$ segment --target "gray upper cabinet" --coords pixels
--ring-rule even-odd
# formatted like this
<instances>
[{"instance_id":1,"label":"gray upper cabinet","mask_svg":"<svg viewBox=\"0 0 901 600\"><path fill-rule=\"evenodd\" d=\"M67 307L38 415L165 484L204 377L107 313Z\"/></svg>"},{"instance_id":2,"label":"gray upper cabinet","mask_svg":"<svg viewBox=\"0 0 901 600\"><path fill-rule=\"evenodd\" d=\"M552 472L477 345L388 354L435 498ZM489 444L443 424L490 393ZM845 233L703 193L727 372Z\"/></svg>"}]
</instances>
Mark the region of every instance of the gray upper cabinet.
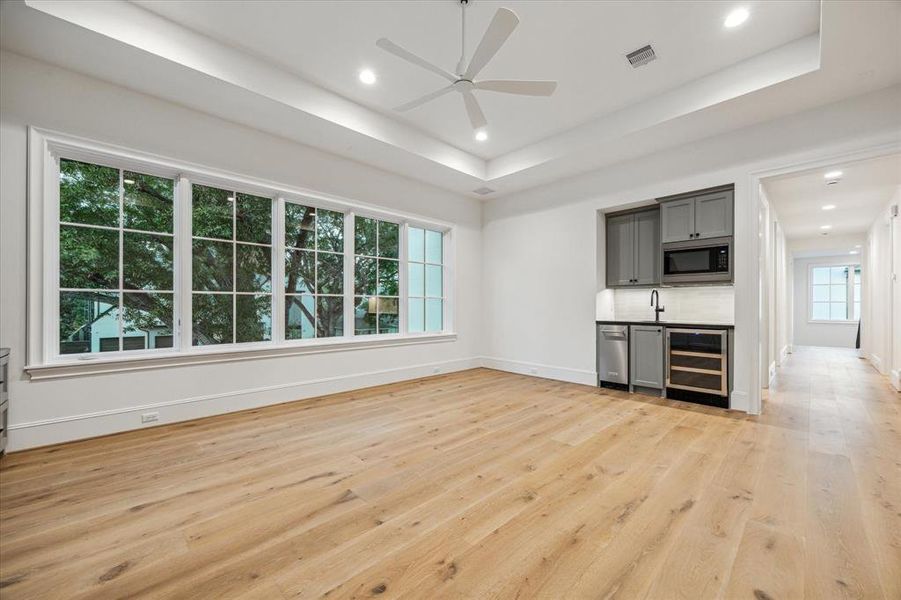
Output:
<instances>
[{"instance_id":1,"label":"gray upper cabinet","mask_svg":"<svg viewBox=\"0 0 901 600\"><path fill-rule=\"evenodd\" d=\"M661 389L664 385L664 339L662 326L638 325L632 325L630 336L630 385Z\"/></svg>"},{"instance_id":2,"label":"gray upper cabinet","mask_svg":"<svg viewBox=\"0 0 901 600\"><path fill-rule=\"evenodd\" d=\"M608 287L615 287L645 285L656 285L660 280L660 216L659 209L655 208L651 210L606 217L606 278Z\"/></svg>"},{"instance_id":3,"label":"gray upper cabinet","mask_svg":"<svg viewBox=\"0 0 901 600\"><path fill-rule=\"evenodd\" d=\"M616 286L633 285L634 273L634 263L633 250L635 242L635 231L633 215L623 215L607 218L606 229L606 277L608 286Z\"/></svg>"},{"instance_id":4,"label":"gray upper cabinet","mask_svg":"<svg viewBox=\"0 0 901 600\"><path fill-rule=\"evenodd\" d=\"M669 201L661 204L660 212L661 222L661 239L662 243L687 240L693 237L695 225L695 208L694 197L685 199Z\"/></svg>"},{"instance_id":5,"label":"gray upper cabinet","mask_svg":"<svg viewBox=\"0 0 901 600\"><path fill-rule=\"evenodd\" d=\"M734 193L731 189L721 192L701 195L694 198L695 208L695 239L711 238L732 235L733 231L733 199Z\"/></svg>"},{"instance_id":6,"label":"gray upper cabinet","mask_svg":"<svg viewBox=\"0 0 901 600\"><path fill-rule=\"evenodd\" d=\"M663 243L728 236L733 234L733 206L734 192L731 188L721 191L701 194L694 196L661 201L661 239Z\"/></svg>"}]
</instances>

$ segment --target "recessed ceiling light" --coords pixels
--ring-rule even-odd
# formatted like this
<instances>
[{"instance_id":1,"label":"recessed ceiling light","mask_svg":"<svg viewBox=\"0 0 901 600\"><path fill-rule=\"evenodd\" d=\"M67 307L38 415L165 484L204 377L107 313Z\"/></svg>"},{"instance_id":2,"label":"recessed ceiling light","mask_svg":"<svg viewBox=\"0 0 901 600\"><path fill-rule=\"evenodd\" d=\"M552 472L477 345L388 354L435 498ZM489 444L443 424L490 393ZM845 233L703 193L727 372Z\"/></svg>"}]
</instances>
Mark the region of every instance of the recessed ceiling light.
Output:
<instances>
[{"instance_id":1,"label":"recessed ceiling light","mask_svg":"<svg viewBox=\"0 0 901 600\"><path fill-rule=\"evenodd\" d=\"M376 75L372 70L368 69L362 69L359 74L359 78L361 82L367 85L373 85L376 81Z\"/></svg>"},{"instance_id":2,"label":"recessed ceiling light","mask_svg":"<svg viewBox=\"0 0 901 600\"><path fill-rule=\"evenodd\" d=\"M827 211L835 209L837 207L833 204L826 204L828 205L823 205L821 208L822 210Z\"/></svg>"},{"instance_id":3,"label":"recessed ceiling light","mask_svg":"<svg viewBox=\"0 0 901 600\"><path fill-rule=\"evenodd\" d=\"M836 171L831 171L824 174L824 178L827 179L836 179L842 177L843 173L843 172L839 170L834 170Z\"/></svg>"},{"instance_id":4,"label":"recessed ceiling light","mask_svg":"<svg viewBox=\"0 0 901 600\"><path fill-rule=\"evenodd\" d=\"M824 230L828 230L832 228L832 226L830 225L822 225L821 224L820 229Z\"/></svg>"},{"instance_id":5,"label":"recessed ceiling light","mask_svg":"<svg viewBox=\"0 0 901 600\"><path fill-rule=\"evenodd\" d=\"M857 244L856 246L855 244L855 248L859 248L858 249L862 248L862 245L861 244Z\"/></svg>"},{"instance_id":6,"label":"recessed ceiling light","mask_svg":"<svg viewBox=\"0 0 901 600\"><path fill-rule=\"evenodd\" d=\"M851 250L849 253L849 254L854 255L858 254L858 251L856 250Z\"/></svg>"},{"instance_id":7,"label":"recessed ceiling light","mask_svg":"<svg viewBox=\"0 0 901 600\"><path fill-rule=\"evenodd\" d=\"M747 20L749 16L749 11L745 8L738 8L731 11L724 21L724 26L728 28L733 28L739 26Z\"/></svg>"},{"instance_id":8,"label":"recessed ceiling light","mask_svg":"<svg viewBox=\"0 0 901 600\"><path fill-rule=\"evenodd\" d=\"M484 129L480 129L476 131L475 135L475 139L480 142L486 141L488 138L487 130L486 132Z\"/></svg>"}]
</instances>

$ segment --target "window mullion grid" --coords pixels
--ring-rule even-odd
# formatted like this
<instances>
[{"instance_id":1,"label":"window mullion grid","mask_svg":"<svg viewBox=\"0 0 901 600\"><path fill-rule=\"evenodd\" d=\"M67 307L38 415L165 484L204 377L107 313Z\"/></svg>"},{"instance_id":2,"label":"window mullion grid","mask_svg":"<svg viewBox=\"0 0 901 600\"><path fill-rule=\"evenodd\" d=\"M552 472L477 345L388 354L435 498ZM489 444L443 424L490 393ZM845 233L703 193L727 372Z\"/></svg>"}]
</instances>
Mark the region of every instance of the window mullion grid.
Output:
<instances>
[{"instance_id":1,"label":"window mullion grid","mask_svg":"<svg viewBox=\"0 0 901 600\"><path fill-rule=\"evenodd\" d=\"M355 337L355 290L354 286L355 266L355 240L354 236L355 218L355 212L346 212L344 219L344 278L343 304L344 326L344 338L351 338Z\"/></svg>"},{"instance_id":2,"label":"window mullion grid","mask_svg":"<svg viewBox=\"0 0 901 600\"><path fill-rule=\"evenodd\" d=\"M236 224L237 200L237 192L232 189L231 194L232 200L231 204L232 214L232 288L232 335L231 344L237 343L236 335L237 323L237 247Z\"/></svg>"},{"instance_id":3,"label":"window mullion grid","mask_svg":"<svg viewBox=\"0 0 901 600\"><path fill-rule=\"evenodd\" d=\"M176 317L178 325L176 331L178 346L181 351L188 351L192 348L193 336L193 279L192 275L193 263L193 236L192 201L191 184L188 178L182 175L177 178L177 185L175 198L177 202L174 213L174 229L177 233L175 243L176 276L175 289Z\"/></svg>"},{"instance_id":4,"label":"window mullion grid","mask_svg":"<svg viewBox=\"0 0 901 600\"><path fill-rule=\"evenodd\" d=\"M272 293L271 305L272 315L271 321L272 333L272 341L275 345L285 341L285 288L284 284L285 242L285 201L284 197L278 197L274 203L272 234L272 283L271 287Z\"/></svg>"},{"instance_id":5,"label":"window mullion grid","mask_svg":"<svg viewBox=\"0 0 901 600\"><path fill-rule=\"evenodd\" d=\"M124 177L123 170L119 168L119 202L118 231L119 245L118 268L118 297L119 301L118 314L118 351L124 350L124 322L123 318L124 308L124 233Z\"/></svg>"},{"instance_id":6,"label":"window mullion grid","mask_svg":"<svg viewBox=\"0 0 901 600\"><path fill-rule=\"evenodd\" d=\"M408 237L409 223L405 221L399 224L398 274L398 278L399 287L398 292L399 296L398 303L398 331L400 335L406 335L408 331L407 317L408 313L407 307L408 285L408 274L409 270L408 261Z\"/></svg>"}]
</instances>

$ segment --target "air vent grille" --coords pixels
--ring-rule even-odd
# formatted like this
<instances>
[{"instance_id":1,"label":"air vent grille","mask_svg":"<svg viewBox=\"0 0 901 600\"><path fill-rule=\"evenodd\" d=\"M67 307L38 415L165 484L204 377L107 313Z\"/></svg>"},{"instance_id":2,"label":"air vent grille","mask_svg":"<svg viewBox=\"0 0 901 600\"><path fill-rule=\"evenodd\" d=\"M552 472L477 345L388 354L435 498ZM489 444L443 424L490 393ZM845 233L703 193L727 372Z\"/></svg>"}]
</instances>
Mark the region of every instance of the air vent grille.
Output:
<instances>
[{"instance_id":1,"label":"air vent grille","mask_svg":"<svg viewBox=\"0 0 901 600\"><path fill-rule=\"evenodd\" d=\"M626 56L630 64L635 68L645 65L656 59L656 54L651 45L647 45L627 54Z\"/></svg>"},{"instance_id":2,"label":"air vent grille","mask_svg":"<svg viewBox=\"0 0 901 600\"><path fill-rule=\"evenodd\" d=\"M473 189L473 193L480 195L487 195L495 192L496 191L492 189L487 187L481 187L474 190Z\"/></svg>"}]
</instances>

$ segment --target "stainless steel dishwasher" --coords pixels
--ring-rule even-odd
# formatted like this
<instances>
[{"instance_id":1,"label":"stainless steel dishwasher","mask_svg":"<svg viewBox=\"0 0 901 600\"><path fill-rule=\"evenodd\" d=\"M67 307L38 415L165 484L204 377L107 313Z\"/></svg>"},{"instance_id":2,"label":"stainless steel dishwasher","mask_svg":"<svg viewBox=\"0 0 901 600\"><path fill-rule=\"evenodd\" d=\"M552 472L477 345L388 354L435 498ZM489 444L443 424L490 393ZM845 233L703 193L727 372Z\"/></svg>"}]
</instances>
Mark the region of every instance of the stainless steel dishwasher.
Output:
<instances>
[{"instance_id":1,"label":"stainless steel dishwasher","mask_svg":"<svg viewBox=\"0 0 901 600\"><path fill-rule=\"evenodd\" d=\"M629 327L625 325L597 324L597 363L598 383L600 387L607 387L619 389L628 389L629 377Z\"/></svg>"}]
</instances>

